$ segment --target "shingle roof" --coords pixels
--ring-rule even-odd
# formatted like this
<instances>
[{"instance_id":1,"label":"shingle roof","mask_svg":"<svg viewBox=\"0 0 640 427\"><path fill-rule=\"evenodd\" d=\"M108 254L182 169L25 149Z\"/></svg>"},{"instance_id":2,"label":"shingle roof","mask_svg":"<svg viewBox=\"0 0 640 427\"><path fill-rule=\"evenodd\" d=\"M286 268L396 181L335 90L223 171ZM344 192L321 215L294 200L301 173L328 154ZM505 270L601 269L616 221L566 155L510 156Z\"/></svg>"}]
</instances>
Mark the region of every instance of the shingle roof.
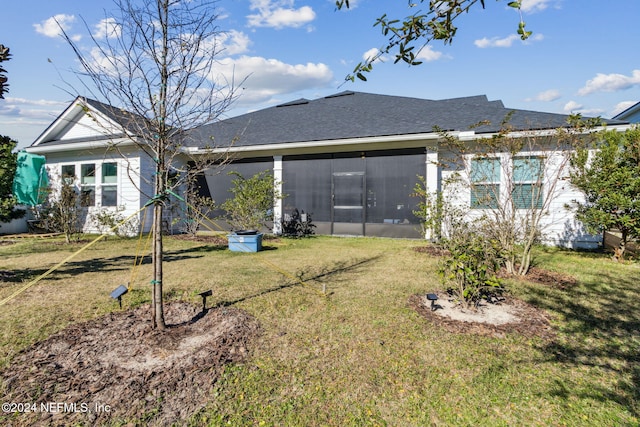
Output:
<instances>
[{"instance_id":1,"label":"shingle roof","mask_svg":"<svg viewBox=\"0 0 640 427\"><path fill-rule=\"evenodd\" d=\"M329 140L428 133L434 132L434 127L449 131L467 131L472 129L477 133L490 133L499 131L506 116L511 113L509 126L515 130L551 129L567 126L567 115L504 108L502 101L490 101L483 95L441 100L432 100L346 91L314 100L300 99L211 124L193 131L190 145L201 146L210 144L213 136L215 145L224 146L235 140L234 146L249 146L267 144ZM610 124L623 124L619 121L603 120Z\"/></svg>"}]
</instances>

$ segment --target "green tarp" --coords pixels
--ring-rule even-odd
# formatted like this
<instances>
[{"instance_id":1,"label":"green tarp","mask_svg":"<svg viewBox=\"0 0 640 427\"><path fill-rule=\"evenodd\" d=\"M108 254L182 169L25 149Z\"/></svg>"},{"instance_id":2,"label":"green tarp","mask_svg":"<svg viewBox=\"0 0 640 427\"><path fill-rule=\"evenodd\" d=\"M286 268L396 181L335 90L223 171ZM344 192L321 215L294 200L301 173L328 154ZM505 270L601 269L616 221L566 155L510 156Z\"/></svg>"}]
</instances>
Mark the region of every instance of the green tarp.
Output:
<instances>
[{"instance_id":1,"label":"green tarp","mask_svg":"<svg viewBox=\"0 0 640 427\"><path fill-rule=\"evenodd\" d=\"M49 182L45 165L46 160L44 156L29 153L22 151L18 153L16 173L14 179L12 191L19 204L34 206L43 203L46 199Z\"/></svg>"}]
</instances>

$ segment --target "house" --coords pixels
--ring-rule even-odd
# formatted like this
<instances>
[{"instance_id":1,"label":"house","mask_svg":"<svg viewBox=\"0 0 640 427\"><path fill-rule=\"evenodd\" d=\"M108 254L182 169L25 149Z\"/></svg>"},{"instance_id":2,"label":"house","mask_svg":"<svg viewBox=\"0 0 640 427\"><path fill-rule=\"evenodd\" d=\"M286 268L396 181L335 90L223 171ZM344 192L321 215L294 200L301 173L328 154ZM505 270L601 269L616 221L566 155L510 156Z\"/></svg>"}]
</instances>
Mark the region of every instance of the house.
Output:
<instances>
[{"instance_id":1,"label":"house","mask_svg":"<svg viewBox=\"0 0 640 427\"><path fill-rule=\"evenodd\" d=\"M634 123L640 123L640 102L637 103L631 106L620 113L613 117L613 120L617 120L629 122Z\"/></svg>"},{"instance_id":2,"label":"house","mask_svg":"<svg viewBox=\"0 0 640 427\"><path fill-rule=\"evenodd\" d=\"M266 170L272 171L280 193L287 196L273 207L277 219L296 208L311 214L318 234L421 238L420 219L414 214L418 201L412 194L419 176L426 177L427 189L433 193L445 189L444 182L457 171L450 164L450 155L445 143L450 138L471 147L504 131L503 123L508 116L509 134L517 138L533 134L552 138L556 129L569 126L565 115L505 108L501 101L491 101L484 96L431 100L346 91L314 100L300 99L217 122L191 131L180 161L186 164L190 158L216 150L227 153L234 159L225 169L247 176ZM60 177L75 176L89 213L121 206L123 215L134 213L145 205L154 193L148 178L153 174L153 160L124 134L121 125L125 113L95 101L77 98L27 150L45 155L52 175ZM566 203L580 197L565 181L558 189L558 198L551 207L543 225L549 242L570 246L586 246L597 244L599 237L587 235L565 207ZM202 191L220 204L229 196L231 177L213 169L202 176ZM478 213L488 206L472 206L474 194L464 192L455 197ZM477 188L507 188L499 183L508 177L495 175L492 182L477 182ZM606 119L609 128L625 129L629 123ZM519 188L533 191L534 185L523 181ZM274 222L274 232L278 232L279 221ZM148 229L148 218L143 226ZM213 138L215 148L210 147Z\"/></svg>"}]
</instances>

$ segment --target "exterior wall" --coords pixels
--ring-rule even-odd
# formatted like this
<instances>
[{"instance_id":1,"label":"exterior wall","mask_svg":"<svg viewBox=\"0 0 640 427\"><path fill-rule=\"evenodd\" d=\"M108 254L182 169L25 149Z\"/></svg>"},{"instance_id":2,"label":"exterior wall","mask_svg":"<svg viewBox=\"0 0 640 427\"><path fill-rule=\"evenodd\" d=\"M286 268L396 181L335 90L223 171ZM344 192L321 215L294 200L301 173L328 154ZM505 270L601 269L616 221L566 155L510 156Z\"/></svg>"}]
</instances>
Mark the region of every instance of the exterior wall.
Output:
<instances>
[{"instance_id":1,"label":"exterior wall","mask_svg":"<svg viewBox=\"0 0 640 427\"><path fill-rule=\"evenodd\" d=\"M16 219L6 223L0 223L0 235L17 234L25 233L28 231L27 220L34 218L28 206L19 205L15 207L26 211L24 216L22 218Z\"/></svg>"},{"instance_id":2,"label":"exterior wall","mask_svg":"<svg viewBox=\"0 0 640 427\"><path fill-rule=\"evenodd\" d=\"M57 135L57 139L64 142L69 141L96 139L103 139L108 138L112 135L120 133L121 129L108 120L101 114L95 113L87 114L81 105L77 104L72 108L75 110L69 111L69 121L60 131Z\"/></svg>"},{"instance_id":3,"label":"exterior wall","mask_svg":"<svg viewBox=\"0 0 640 427\"><path fill-rule=\"evenodd\" d=\"M640 123L640 103L634 106L627 111L614 117L614 119L619 120L627 121L631 123Z\"/></svg>"},{"instance_id":4,"label":"exterior wall","mask_svg":"<svg viewBox=\"0 0 640 427\"><path fill-rule=\"evenodd\" d=\"M128 152L126 159L116 153L103 153L99 155L95 151L87 152L71 152L51 153L46 154L47 164L51 184L54 190L59 189L63 166L75 166L76 179L73 184L80 186L79 177L82 165L95 164L95 205L87 207L83 219L83 231L88 232L99 232L97 224L91 218L103 209L118 213L123 217L128 217L140 209L142 201L139 188L145 189L141 183L141 159L137 152ZM117 163L117 176L116 180L117 196L116 206L103 207L101 202L103 186L102 179L102 163ZM135 220L140 221L139 214Z\"/></svg>"},{"instance_id":5,"label":"exterior wall","mask_svg":"<svg viewBox=\"0 0 640 427\"><path fill-rule=\"evenodd\" d=\"M587 233L582 223L576 220L573 212L568 207L575 201L583 201L584 197L582 193L571 185L568 179L569 165L565 160L567 153L558 152L551 154L543 152L526 154L532 156L550 156L544 163L545 167L543 183L545 198L548 203L543 209L543 215L540 221L540 227L542 235L541 240L543 244L580 249L596 249L602 243L602 236L595 236ZM469 167L471 155L461 164L454 162L454 154L446 152L440 152L440 163L445 165L442 170L442 179L443 183L458 177L460 181L455 185L449 185L443 184L444 198L466 213L467 218L471 221L480 218L484 215L491 215L491 209L471 209L470 171ZM512 175L502 172L500 182L500 194L503 204L506 196L505 191L510 185L508 181ZM496 153L495 157L500 159L502 165L511 165L511 156L504 153ZM527 209L516 211L521 215L527 214Z\"/></svg>"}]
</instances>

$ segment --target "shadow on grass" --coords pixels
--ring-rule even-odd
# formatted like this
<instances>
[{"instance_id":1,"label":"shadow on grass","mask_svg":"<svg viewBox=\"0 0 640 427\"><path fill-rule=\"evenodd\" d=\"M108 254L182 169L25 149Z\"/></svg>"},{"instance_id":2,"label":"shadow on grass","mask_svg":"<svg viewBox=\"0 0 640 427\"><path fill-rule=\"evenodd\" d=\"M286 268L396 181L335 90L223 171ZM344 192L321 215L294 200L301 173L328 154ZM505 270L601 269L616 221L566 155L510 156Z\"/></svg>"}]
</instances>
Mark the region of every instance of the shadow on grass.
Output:
<instances>
[{"instance_id":1,"label":"shadow on grass","mask_svg":"<svg viewBox=\"0 0 640 427\"><path fill-rule=\"evenodd\" d=\"M625 407L636 417L640 416L640 286L640 277L636 274L631 277L622 277L622 273L615 274L599 271L593 273L578 286L572 287L563 291L549 288L535 288L530 290L530 301L537 306L558 314L564 318L561 333L566 338L543 344L541 349L546 356L544 362L557 363L567 365L596 367L619 378L615 387L605 387L596 383L589 385L581 395L572 390L570 395L602 401L613 401ZM568 400L569 394L564 384L556 382L556 386L551 390L551 394Z\"/></svg>"},{"instance_id":2,"label":"shadow on grass","mask_svg":"<svg viewBox=\"0 0 640 427\"><path fill-rule=\"evenodd\" d=\"M260 291L251 295L246 296L230 301L222 301L215 305L215 307L226 307L287 288L298 286L304 286L306 282L313 281L321 282L326 281L330 278L334 280L339 274L348 273L357 273L363 267L377 260L380 256L369 257L369 258L335 262L333 264L322 266L318 268L308 267L297 272L296 275L300 281L285 283L281 285ZM317 291L319 289L311 288Z\"/></svg>"},{"instance_id":3,"label":"shadow on grass","mask_svg":"<svg viewBox=\"0 0 640 427\"><path fill-rule=\"evenodd\" d=\"M62 265L48 276L46 280L59 280L63 279L67 276L75 276L90 272L114 272L125 271L133 268L135 257L128 255L123 255L119 256L106 258L95 258L79 261L70 261ZM215 245L206 245L191 248L164 252L163 261L167 263L203 257L208 253L217 251L226 250L226 247ZM50 266L46 268L36 268L16 270L3 270L2 280L8 282L20 282L34 279L49 270ZM152 261L151 255L144 255L141 262L139 257L136 262L136 265L149 265Z\"/></svg>"}]
</instances>

